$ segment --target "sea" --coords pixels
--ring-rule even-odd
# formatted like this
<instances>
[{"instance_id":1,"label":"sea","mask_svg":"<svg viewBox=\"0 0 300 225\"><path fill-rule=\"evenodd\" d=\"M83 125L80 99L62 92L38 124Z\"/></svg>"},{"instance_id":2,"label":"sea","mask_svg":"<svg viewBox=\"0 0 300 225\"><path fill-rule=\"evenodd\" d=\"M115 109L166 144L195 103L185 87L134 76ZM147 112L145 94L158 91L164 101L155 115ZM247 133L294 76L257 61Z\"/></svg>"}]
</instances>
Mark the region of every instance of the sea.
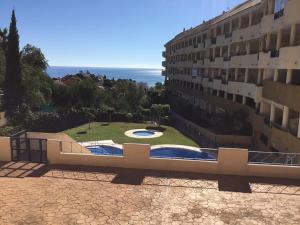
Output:
<instances>
[{"instance_id":1,"label":"sea","mask_svg":"<svg viewBox=\"0 0 300 225\"><path fill-rule=\"evenodd\" d=\"M93 74L98 75L106 75L106 77L112 79L112 78L117 79L131 79L137 81L135 82L140 82L147 83L148 86L154 86L158 82L164 82L164 78L161 74L161 69L155 69L133 68L116 68L94 67L75 67L53 66L49 66L47 70L48 75L53 78L57 78L62 77L66 75L75 74L81 71L85 72L88 71Z\"/></svg>"}]
</instances>

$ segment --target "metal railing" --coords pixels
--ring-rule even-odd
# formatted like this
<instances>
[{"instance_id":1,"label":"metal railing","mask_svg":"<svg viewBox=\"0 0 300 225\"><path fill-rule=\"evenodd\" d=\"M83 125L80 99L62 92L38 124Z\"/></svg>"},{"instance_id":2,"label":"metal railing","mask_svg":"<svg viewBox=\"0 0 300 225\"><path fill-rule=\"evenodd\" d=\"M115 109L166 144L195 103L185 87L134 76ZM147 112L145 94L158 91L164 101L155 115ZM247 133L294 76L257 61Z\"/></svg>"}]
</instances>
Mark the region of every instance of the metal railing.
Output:
<instances>
[{"instance_id":1,"label":"metal railing","mask_svg":"<svg viewBox=\"0 0 300 225\"><path fill-rule=\"evenodd\" d=\"M104 146L102 147L107 146L114 147L120 149L122 149L122 145L114 143L99 141L80 142L70 142L62 141L61 143L60 141L61 148L61 152L65 153L69 153L88 154L94 154L88 149L89 147Z\"/></svg>"},{"instance_id":2,"label":"metal railing","mask_svg":"<svg viewBox=\"0 0 300 225\"><path fill-rule=\"evenodd\" d=\"M249 151L248 163L251 164L259 164L276 165L295 166L300 166L300 153L293 153L273 152L265 152L253 151Z\"/></svg>"}]
</instances>

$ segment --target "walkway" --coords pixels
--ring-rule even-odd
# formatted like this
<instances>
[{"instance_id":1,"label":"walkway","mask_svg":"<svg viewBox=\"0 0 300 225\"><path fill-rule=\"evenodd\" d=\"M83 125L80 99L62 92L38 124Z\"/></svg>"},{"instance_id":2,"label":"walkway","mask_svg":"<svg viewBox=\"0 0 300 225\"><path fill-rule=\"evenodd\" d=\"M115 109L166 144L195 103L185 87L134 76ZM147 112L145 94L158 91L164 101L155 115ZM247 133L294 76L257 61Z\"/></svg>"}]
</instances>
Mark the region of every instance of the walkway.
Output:
<instances>
[{"instance_id":1,"label":"walkway","mask_svg":"<svg viewBox=\"0 0 300 225\"><path fill-rule=\"evenodd\" d=\"M255 224L300 224L300 182L287 180L280 182L276 179L263 179L227 176L215 176L180 173L92 168L52 167L40 164L10 163L0 166L0 224L57 224L171 224Z\"/></svg>"}]
</instances>

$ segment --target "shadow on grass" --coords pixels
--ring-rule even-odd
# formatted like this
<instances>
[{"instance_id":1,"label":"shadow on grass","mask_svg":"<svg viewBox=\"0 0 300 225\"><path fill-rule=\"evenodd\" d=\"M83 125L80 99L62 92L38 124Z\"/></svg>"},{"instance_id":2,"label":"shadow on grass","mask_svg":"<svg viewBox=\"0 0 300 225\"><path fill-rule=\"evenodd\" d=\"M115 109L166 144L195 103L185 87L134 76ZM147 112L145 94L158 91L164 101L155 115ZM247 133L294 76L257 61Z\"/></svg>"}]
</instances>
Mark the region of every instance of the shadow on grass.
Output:
<instances>
[{"instance_id":1,"label":"shadow on grass","mask_svg":"<svg viewBox=\"0 0 300 225\"><path fill-rule=\"evenodd\" d=\"M156 131L163 132L167 129L166 128L160 127L149 126L145 128L148 130L152 130Z\"/></svg>"},{"instance_id":2,"label":"shadow on grass","mask_svg":"<svg viewBox=\"0 0 300 225\"><path fill-rule=\"evenodd\" d=\"M87 134L87 131L80 131L75 134L82 135Z\"/></svg>"}]
</instances>

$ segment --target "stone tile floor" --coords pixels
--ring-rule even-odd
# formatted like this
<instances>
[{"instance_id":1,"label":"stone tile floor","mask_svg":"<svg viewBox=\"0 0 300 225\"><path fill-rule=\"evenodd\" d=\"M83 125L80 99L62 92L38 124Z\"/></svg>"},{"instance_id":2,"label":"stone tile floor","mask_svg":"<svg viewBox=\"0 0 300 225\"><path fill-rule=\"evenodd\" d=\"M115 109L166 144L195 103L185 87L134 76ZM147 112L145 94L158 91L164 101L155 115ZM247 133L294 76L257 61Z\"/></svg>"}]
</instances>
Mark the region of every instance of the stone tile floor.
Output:
<instances>
[{"instance_id":1,"label":"stone tile floor","mask_svg":"<svg viewBox=\"0 0 300 225\"><path fill-rule=\"evenodd\" d=\"M48 166L42 164L26 163L8 163L0 165L0 225L13 224L49 224L53 225L66 224L195 224L212 224L216 225L223 224L282 224L287 225L300 224L300 181L277 179L253 178L226 176L217 176L181 173L128 170L100 168Z\"/></svg>"}]
</instances>

